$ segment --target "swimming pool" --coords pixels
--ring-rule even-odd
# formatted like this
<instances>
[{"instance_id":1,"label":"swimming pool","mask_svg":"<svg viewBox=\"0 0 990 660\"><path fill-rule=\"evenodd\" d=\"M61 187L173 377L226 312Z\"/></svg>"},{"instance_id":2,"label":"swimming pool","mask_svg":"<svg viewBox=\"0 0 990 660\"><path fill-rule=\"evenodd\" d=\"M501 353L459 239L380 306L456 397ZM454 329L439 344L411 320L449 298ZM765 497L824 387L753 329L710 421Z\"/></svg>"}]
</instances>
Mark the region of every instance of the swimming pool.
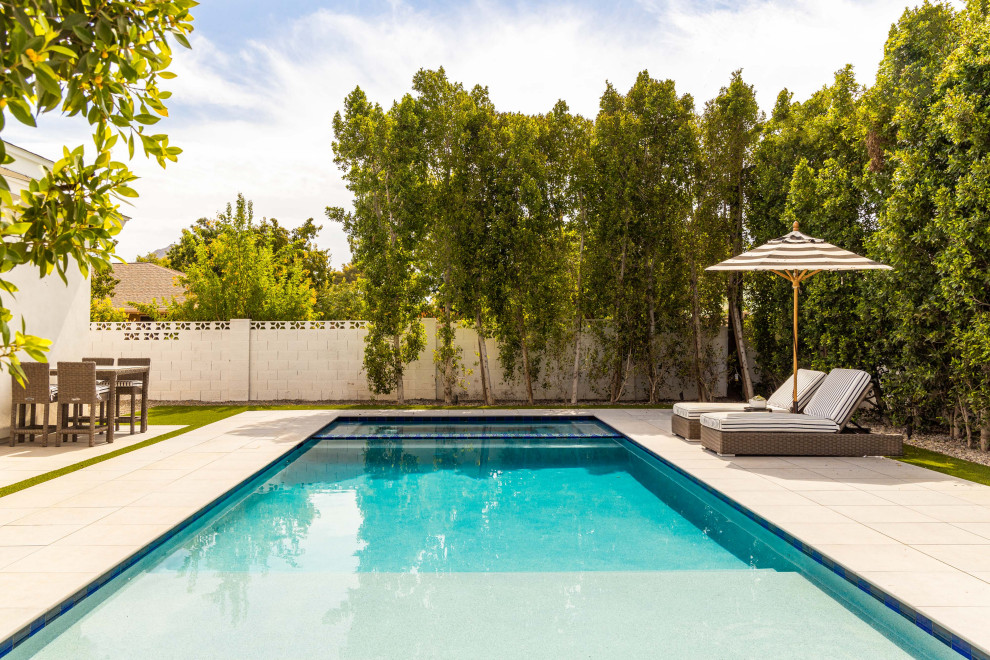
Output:
<instances>
[{"instance_id":1,"label":"swimming pool","mask_svg":"<svg viewBox=\"0 0 990 660\"><path fill-rule=\"evenodd\" d=\"M187 658L322 657L849 657L957 657L950 649L603 424L592 419L455 420L339 419L166 543L14 650L12 657L66 658L125 657Z\"/></svg>"}]
</instances>

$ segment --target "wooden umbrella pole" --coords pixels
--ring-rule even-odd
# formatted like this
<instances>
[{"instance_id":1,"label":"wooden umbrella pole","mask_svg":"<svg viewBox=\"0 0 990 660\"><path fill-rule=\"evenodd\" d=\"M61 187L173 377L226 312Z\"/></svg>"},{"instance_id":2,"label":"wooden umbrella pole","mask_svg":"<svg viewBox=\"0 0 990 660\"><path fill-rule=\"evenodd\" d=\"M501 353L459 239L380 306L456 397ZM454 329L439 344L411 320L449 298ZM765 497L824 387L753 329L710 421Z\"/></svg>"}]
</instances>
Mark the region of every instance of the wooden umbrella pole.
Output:
<instances>
[{"instance_id":1,"label":"wooden umbrella pole","mask_svg":"<svg viewBox=\"0 0 990 660\"><path fill-rule=\"evenodd\" d=\"M797 277L792 277L793 299L793 399L791 412L798 413L798 298L800 282L801 280Z\"/></svg>"},{"instance_id":2,"label":"wooden umbrella pole","mask_svg":"<svg viewBox=\"0 0 990 660\"><path fill-rule=\"evenodd\" d=\"M772 272L792 283L793 292L793 392L791 412L798 413L798 386L797 382L798 362L798 296L800 283L805 279L821 271L807 272L773 270Z\"/></svg>"}]
</instances>

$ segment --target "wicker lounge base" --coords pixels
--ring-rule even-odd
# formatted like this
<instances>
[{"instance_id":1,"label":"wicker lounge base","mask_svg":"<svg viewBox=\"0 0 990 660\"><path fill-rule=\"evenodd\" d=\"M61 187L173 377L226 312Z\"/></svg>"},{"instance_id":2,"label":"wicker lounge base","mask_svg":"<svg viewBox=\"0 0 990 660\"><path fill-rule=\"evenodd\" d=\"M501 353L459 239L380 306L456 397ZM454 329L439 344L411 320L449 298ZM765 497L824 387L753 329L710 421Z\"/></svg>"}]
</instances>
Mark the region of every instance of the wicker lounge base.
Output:
<instances>
[{"instance_id":1,"label":"wicker lounge base","mask_svg":"<svg viewBox=\"0 0 990 660\"><path fill-rule=\"evenodd\" d=\"M699 419L690 419L674 414L672 418L672 432L681 437L689 440L698 441L701 436L701 425Z\"/></svg>"},{"instance_id":2,"label":"wicker lounge base","mask_svg":"<svg viewBox=\"0 0 990 660\"><path fill-rule=\"evenodd\" d=\"M701 428L701 442L703 447L722 455L838 456L854 457L862 456L901 455L903 436L898 434L887 434L845 431L841 433L736 432L724 432L705 427Z\"/></svg>"}]
</instances>

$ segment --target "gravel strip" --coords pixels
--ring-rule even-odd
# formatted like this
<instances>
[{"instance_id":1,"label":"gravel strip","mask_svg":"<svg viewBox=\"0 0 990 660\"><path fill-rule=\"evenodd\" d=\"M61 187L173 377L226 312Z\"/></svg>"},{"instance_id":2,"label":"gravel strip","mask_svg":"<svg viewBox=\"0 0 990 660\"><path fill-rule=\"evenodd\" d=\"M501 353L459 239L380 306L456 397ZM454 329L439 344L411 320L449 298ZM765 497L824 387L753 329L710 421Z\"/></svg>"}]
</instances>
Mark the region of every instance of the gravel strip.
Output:
<instances>
[{"instance_id":1,"label":"gravel strip","mask_svg":"<svg viewBox=\"0 0 990 660\"><path fill-rule=\"evenodd\" d=\"M906 444L936 452L955 458L965 460L990 467L990 452L967 448L964 441L954 440L947 434L927 432L923 433L915 432L910 439L905 441ZM881 433L902 433L903 429L874 423L870 426ZM978 437L973 440L978 443Z\"/></svg>"}]
</instances>

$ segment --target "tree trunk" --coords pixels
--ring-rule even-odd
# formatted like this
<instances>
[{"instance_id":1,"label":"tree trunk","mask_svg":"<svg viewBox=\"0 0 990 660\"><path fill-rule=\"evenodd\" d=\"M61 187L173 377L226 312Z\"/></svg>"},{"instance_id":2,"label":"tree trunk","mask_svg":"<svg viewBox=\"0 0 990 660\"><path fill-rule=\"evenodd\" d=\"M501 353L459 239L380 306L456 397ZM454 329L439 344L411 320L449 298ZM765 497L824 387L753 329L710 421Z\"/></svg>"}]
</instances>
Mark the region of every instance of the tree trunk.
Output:
<instances>
[{"instance_id":1,"label":"tree trunk","mask_svg":"<svg viewBox=\"0 0 990 660\"><path fill-rule=\"evenodd\" d=\"M624 277L626 264L628 240L628 230L629 220L627 213L624 223L619 275L616 289L615 310L613 317L614 324L622 317L628 315L623 313L622 304L624 297ZM616 350L615 372L612 379L611 396L611 402L615 403L621 396L627 374L623 368L623 360L621 351ZM617 326L614 330L617 337L622 334L623 328ZM629 355L631 356L632 349L630 346Z\"/></svg>"},{"instance_id":2,"label":"tree trunk","mask_svg":"<svg viewBox=\"0 0 990 660\"><path fill-rule=\"evenodd\" d=\"M573 369L572 375L571 400L572 405L578 404L579 384L579 377L581 350L582 322L580 314L575 321L575 343Z\"/></svg>"},{"instance_id":3,"label":"tree trunk","mask_svg":"<svg viewBox=\"0 0 990 660\"><path fill-rule=\"evenodd\" d=\"M532 383L532 377L525 332L525 322L521 313L519 316L519 325L520 339L523 361L524 378L527 390L527 397L529 405L534 405L534 399Z\"/></svg>"},{"instance_id":4,"label":"tree trunk","mask_svg":"<svg viewBox=\"0 0 990 660\"><path fill-rule=\"evenodd\" d=\"M982 417L980 431L980 447L981 451L987 451L990 446L990 414L984 413Z\"/></svg>"},{"instance_id":5,"label":"tree trunk","mask_svg":"<svg viewBox=\"0 0 990 660\"><path fill-rule=\"evenodd\" d=\"M487 405L489 399L487 385L484 373L484 368L481 366L482 362L481 353L483 340L479 337L479 375L481 383L482 393L482 405Z\"/></svg>"},{"instance_id":6,"label":"tree trunk","mask_svg":"<svg viewBox=\"0 0 990 660\"><path fill-rule=\"evenodd\" d=\"M738 305L732 300L729 311L733 327L734 335L739 363L739 368L742 380L744 399L749 400L754 396L753 386L749 368L748 356L746 350L743 332L742 316Z\"/></svg>"},{"instance_id":7,"label":"tree trunk","mask_svg":"<svg viewBox=\"0 0 990 660\"><path fill-rule=\"evenodd\" d=\"M656 403L656 392L658 388L659 372L657 365L657 358L655 354L656 317L655 314L655 292L652 290L655 282L653 264L651 260L649 271L650 275L651 287L648 306L649 324L649 334L647 340L647 349L649 389L648 400L651 405Z\"/></svg>"},{"instance_id":8,"label":"tree trunk","mask_svg":"<svg viewBox=\"0 0 990 660\"><path fill-rule=\"evenodd\" d=\"M974 447L968 409L963 402L960 406L960 410L962 418L966 440L966 446L971 449Z\"/></svg>"},{"instance_id":9,"label":"tree trunk","mask_svg":"<svg viewBox=\"0 0 990 660\"><path fill-rule=\"evenodd\" d=\"M905 435L907 439L911 438L914 432L915 425L918 419L918 411L916 406L911 408L911 410L905 430Z\"/></svg>"},{"instance_id":10,"label":"tree trunk","mask_svg":"<svg viewBox=\"0 0 990 660\"><path fill-rule=\"evenodd\" d=\"M626 376L622 354L617 350L615 354L615 364L610 393L610 402L613 403L617 402L621 395Z\"/></svg>"},{"instance_id":11,"label":"tree trunk","mask_svg":"<svg viewBox=\"0 0 990 660\"><path fill-rule=\"evenodd\" d=\"M745 347L741 308L742 304L742 279L740 274L732 272L729 276L729 312L734 331L738 358L740 363L739 367L742 380L744 397L747 401L754 396L753 386ZM744 153L740 152L736 157L735 170L732 174L734 178L734 190L729 203L730 213L733 224L733 232L731 242L732 256L736 256L742 253L743 229L743 212L744 198L743 185Z\"/></svg>"},{"instance_id":12,"label":"tree trunk","mask_svg":"<svg viewBox=\"0 0 990 660\"><path fill-rule=\"evenodd\" d=\"M479 345L479 355L483 393L485 405L494 405L495 399L491 381L491 376L489 367L483 322L480 310L476 313L476 323Z\"/></svg>"},{"instance_id":13,"label":"tree trunk","mask_svg":"<svg viewBox=\"0 0 990 660\"><path fill-rule=\"evenodd\" d=\"M623 394L628 377L632 355L632 349L630 348L625 361L625 367L624 369L620 367L619 373L621 374L621 379L617 381L610 402L614 404L618 402Z\"/></svg>"},{"instance_id":14,"label":"tree trunk","mask_svg":"<svg viewBox=\"0 0 990 660\"><path fill-rule=\"evenodd\" d=\"M692 324L694 342L694 377L696 381L697 399L702 402L708 402L707 389L703 383L702 354L702 333L697 268L696 262L692 258L691 267Z\"/></svg>"},{"instance_id":15,"label":"tree trunk","mask_svg":"<svg viewBox=\"0 0 990 660\"><path fill-rule=\"evenodd\" d=\"M398 335L393 335L393 346L394 358L396 362L396 400L398 404L405 404L403 381L403 370L401 346L401 337Z\"/></svg>"},{"instance_id":16,"label":"tree trunk","mask_svg":"<svg viewBox=\"0 0 990 660\"><path fill-rule=\"evenodd\" d=\"M443 395L445 404L450 405L453 403L453 394L454 374L452 373L454 368L452 350L453 352L453 342L449 304L444 314L442 336L443 345L441 346L444 356L442 364Z\"/></svg>"},{"instance_id":17,"label":"tree trunk","mask_svg":"<svg viewBox=\"0 0 990 660\"><path fill-rule=\"evenodd\" d=\"M444 403L450 406L453 402L453 388L455 377L453 372L454 368L453 335L451 319L452 315L449 290L450 269L448 265L444 272L444 285L445 299L442 323L443 327L441 332L442 340L441 350L443 354L443 359L441 365L442 371Z\"/></svg>"},{"instance_id":18,"label":"tree trunk","mask_svg":"<svg viewBox=\"0 0 990 660\"><path fill-rule=\"evenodd\" d=\"M572 386L571 401L572 405L576 405L578 401L581 340L582 323L583 317L581 304L582 282L582 266L584 242L584 230L583 226L580 235L579 249L576 284L577 284L576 305L575 332L575 342L574 359L572 377Z\"/></svg>"}]
</instances>

